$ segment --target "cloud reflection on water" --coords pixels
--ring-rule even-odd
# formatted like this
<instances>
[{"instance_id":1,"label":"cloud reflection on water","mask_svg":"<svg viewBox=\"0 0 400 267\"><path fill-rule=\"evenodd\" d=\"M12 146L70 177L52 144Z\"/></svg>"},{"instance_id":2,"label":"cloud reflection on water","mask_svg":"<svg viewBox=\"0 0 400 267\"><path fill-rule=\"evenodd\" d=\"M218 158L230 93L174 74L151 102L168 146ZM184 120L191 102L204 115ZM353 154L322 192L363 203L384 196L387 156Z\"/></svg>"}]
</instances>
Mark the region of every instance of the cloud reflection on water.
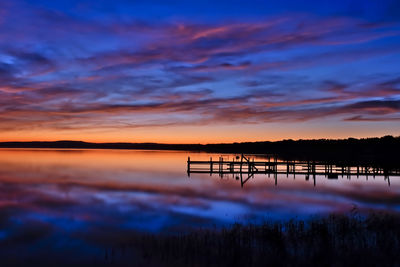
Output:
<instances>
[{"instance_id":1,"label":"cloud reflection on water","mask_svg":"<svg viewBox=\"0 0 400 267\"><path fill-rule=\"evenodd\" d=\"M273 177L258 176L248 182L242 190L239 181L229 178L210 177L206 175L192 175L189 179L185 172L187 152L148 151L80 150L18 150L0 150L0 244L2 248L10 247L45 246L52 244L73 250L77 248L91 251L106 244L117 244L130 238L136 231L165 232L175 232L182 231L195 227L210 227L238 222L258 222L269 219L276 220L296 218L306 218L307 216L335 212L350 212L355 206L361 211L371 209L392 211L398 211L400 204L400 184L394 177L389 188L382 176L366 181L365 177L349 180L345 178L333 181L317 176L317 187L313 186L312 181L305 181L304 177L278 177L278 186L274 186ZM209 159L210 154L199 153L191 157L198 159Z\"/></svg>"}]
</instances>

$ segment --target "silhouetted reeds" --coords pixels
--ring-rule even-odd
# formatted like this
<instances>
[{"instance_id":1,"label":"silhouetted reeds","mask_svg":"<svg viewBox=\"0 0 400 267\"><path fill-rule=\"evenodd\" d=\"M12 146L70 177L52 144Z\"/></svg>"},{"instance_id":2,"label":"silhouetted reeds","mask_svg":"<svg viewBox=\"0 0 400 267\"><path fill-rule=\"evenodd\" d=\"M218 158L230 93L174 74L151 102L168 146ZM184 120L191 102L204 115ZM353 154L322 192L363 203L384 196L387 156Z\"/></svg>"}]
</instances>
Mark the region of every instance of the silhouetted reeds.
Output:
<instances>
[{"instance_id":1,"label":"silhouetted reeds","mask_svg":"<svg viewBox=\"0 0 400 267\"><path fill-rule=\"evenodd\" d=\"M133 265L144 266L310 266L400 266L400 218L394 215L380 214L372 214L366 217L358 216L333 215L326 218L314 219L307 221L272 222L259 225L244 225L236 224L230 227L221 229L202 229L179 235L147 234L139 234L130 244L124 244L134 250L136 256Z\"/></svg>"}]
</instances>

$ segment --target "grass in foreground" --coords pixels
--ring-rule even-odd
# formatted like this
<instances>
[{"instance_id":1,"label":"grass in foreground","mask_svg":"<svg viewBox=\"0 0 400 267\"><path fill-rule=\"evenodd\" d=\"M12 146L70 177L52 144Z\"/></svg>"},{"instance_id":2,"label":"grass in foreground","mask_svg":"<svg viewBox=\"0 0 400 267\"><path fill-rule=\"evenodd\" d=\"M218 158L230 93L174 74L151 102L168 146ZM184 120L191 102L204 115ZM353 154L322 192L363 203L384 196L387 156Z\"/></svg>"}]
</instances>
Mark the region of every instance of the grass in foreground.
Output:
<instances>
[{"instance_id":1,"label":"grass in foreground","mask_svg":"<svg viewBox=\"0 0 400 267\"><path fill-rule=\"evenodd\" d=\"M122 246L135 250L135 260L131 262L131 266L310 266L400 266L400 217L394 215L380 214L372 214L366 217L356 216L343 216L333 215L327 218L304 221L292 221L285 223L265 223L261 225L242 225L236 224L229 228L217 230L198 230L190 233L178 235L140 235L130 243Z\"/></svg>"}]
</instances>

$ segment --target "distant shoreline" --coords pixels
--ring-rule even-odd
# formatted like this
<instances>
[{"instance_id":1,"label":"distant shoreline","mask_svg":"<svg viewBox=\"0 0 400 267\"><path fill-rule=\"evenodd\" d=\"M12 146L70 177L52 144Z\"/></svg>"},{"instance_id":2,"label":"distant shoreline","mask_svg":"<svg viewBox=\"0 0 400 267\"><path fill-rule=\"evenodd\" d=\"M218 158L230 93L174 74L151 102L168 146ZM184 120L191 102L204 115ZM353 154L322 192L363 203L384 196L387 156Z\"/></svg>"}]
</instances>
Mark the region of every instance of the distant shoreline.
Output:
<instances>
[{"instance_id":1,"label":"distant shoreline","mask_svg":"<svg viewBox=\"0 0 400 267\"><path fill-rule=\"evenodd\" d=\"M325 139L303 140L291 140L254 142L232 143L208 144L172 144L150 143L94 143L79 141L46 141L24 142L0 142L0 148L43 148L66 149L100 149L157 150L191 151L202 152L225 153L266 154L275 154L284 159L296 159L325 160L361 162L380 165L387 164L393 166L400 166L399 158L400 150L400 136L395 137L391 136L384 136L384 137L357 139L353 138L343 139Z\"/></svg>"}]
</instances>

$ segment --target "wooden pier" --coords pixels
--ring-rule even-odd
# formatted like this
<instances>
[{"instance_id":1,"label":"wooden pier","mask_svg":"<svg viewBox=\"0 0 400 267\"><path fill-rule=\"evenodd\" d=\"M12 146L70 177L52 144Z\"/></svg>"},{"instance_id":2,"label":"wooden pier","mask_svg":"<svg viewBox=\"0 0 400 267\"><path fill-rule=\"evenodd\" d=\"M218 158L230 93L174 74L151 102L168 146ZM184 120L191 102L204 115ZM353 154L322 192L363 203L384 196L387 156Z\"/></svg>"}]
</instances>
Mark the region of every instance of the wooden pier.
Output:
<instances>
[{"instance_id":1,"label":"wooden pier","mask_svg":"<svg viewBox=\"0 0 400 267\"><path fill-rule=\"evenodd\" d=\"M228 175L233 175L238 181L240 178L242 186L251 178L257 174L274 175L276 185L278 174L289 176L304 175L307 181L312 176L315 186L315 176L324 176L329 179L337 179L341 176L349 179L353 176L365 176L367 180L368 177L383 176L390 186L390 176L400 176L400 169L387 169L362 165L350 166L343 164L334 164L325 162L307 161L284 161L280 160L275 156L267 156L265 160L256 160L242 154L241 156L236 156L231 160L225 159L221 155L216 162L211 157L209 161L192 161L188 156L187 165L187 172L189 177L191 173L196 173L217 174L221 177Z\"/></svg>"}]
</instances>

